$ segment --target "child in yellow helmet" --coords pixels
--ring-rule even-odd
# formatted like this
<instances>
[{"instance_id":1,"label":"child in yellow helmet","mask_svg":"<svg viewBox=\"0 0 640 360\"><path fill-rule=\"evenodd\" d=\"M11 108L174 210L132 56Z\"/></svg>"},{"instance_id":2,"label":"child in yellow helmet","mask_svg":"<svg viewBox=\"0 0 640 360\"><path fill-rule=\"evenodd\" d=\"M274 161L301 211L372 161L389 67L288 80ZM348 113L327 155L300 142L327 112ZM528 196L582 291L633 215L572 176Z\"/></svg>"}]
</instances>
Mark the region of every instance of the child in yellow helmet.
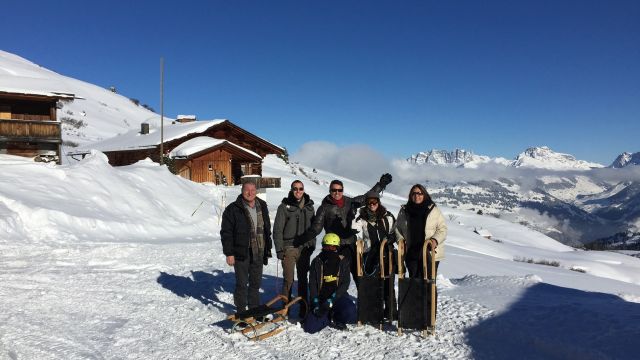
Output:
<instances>
[{"instance_id":1,"label":"child in yellow helmet","mask_svg":"<svg viewBox=\"0 0 640 360\"><path fill-rule=\"evenodd\" d=\"M349 259L337 253L340 245L340 237L334 233L327 233L322 240L322 252L312 261L311 266L309 284L311 301L309 305L311 312L307 317L304 324L304 331L311 333L315 333L330 325L341 330L346 329L346 322L352 322L355 315L355 304L348 298L347 293L350 281L350 268Z\"/></svg>"}]
</instances>

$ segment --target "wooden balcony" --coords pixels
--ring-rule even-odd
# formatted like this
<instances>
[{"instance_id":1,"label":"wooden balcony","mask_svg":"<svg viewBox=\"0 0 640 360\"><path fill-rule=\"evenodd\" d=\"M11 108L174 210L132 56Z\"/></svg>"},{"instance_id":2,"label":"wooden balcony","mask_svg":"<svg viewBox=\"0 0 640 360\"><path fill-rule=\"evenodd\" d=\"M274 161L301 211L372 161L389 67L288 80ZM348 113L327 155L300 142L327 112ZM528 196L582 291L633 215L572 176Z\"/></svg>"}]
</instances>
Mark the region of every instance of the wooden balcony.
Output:
<instances>
[{"instance_id":1,"label":"wooden balcony","mask_svg":"<svg viewBox=\"0 0 640 360\"><path fill-rule=\"evenodd\" d=\"M47 142L61 142L61 123L54 121L3 119L0 122L0 140L11 141Z\"/></svg>"}]
</instances>

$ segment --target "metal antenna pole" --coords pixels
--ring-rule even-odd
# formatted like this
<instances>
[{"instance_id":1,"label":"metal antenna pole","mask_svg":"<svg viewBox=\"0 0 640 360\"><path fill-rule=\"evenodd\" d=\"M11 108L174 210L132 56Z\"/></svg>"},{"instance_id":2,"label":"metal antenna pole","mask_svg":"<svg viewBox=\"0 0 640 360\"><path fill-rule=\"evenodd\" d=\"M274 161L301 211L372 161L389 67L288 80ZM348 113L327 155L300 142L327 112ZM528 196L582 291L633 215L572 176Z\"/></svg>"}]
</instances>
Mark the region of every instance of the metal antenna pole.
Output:
<instances>
[{"instance_id":1,"label":"metal antenna pole","mask_svg":"<svg viewBox=\"0 0 640 360\"><path fill-rule=\"evenodd\" d=\"M161 118L160 145L160 158L159 162L161 166L163 163L164 146L163 142L164 136L164 121L163 98L163 92L164 64L164 60L162 56L160 59L160 102Z\"/></svg>"}]
</instances>

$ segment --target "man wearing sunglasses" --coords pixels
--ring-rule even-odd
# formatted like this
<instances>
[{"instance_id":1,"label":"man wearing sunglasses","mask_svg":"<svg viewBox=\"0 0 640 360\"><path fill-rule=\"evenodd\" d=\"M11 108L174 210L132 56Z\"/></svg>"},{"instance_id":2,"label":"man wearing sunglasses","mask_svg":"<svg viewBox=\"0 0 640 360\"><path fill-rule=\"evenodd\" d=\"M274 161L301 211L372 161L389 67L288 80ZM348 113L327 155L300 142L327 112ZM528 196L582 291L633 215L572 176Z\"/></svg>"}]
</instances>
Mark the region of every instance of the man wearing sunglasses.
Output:
<instances>
[{"instance_id":1,"label":"man wearing sunglasses","mask_svg":"<svg viewBox=\"0 0 640 360\"><path fill-rule=\"evenodd\" d=\"M297 293L308 305L308 275L310 264L310 258L315 249L315 238L299 246L294 245L295 238L302 235L310 227L314 213L314 202L305 192L303 182L295 179L292 183L287 197L283 199L277 210L273 230L273 237L278 259L282 260L283 274L284 281L281 294L291 299L292 286L294 281L294 268L297 269L298 285ZM304 320L306 314L306 306L300 306L299 317Z\"/></svg>"},{"instance_id":2,"label":"man wearing sunglasses","mask_svg":"<svg viewBox=\"0 0 640 360\"><path fill-rule=\"evenodd\" d=\"M357 271L355 261L355 253L356 231L352 229L352 222L355 218L357 209L364 205L366 199L364 194L352 198L344 195L344 188L343 183L339 180L333 180L330 184L329 193L323 200L316 213L315 217L309 230L295 241L296 244L303 244L312 240L324 229L325 233L336 233L341 239L339 253L350 260L350 268L353 279L357 282ZM381 177L378 183L375 184L370 191L381 193L392 180L392 176L386 172Z\"/></svg>"}]
</instances>

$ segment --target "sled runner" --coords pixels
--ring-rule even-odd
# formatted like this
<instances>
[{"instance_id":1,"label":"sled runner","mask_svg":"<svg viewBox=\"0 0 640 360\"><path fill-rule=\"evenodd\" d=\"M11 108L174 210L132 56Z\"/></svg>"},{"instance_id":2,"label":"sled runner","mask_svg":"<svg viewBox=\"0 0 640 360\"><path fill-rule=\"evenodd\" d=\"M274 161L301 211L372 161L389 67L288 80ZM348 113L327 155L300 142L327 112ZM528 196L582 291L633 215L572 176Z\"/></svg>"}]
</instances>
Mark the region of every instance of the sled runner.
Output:
<instances>
[{"instance_id":1,"label":"sled runner","mask_svg":"<svg viewBox=\"0 0 640 360\"><path fill-rule=\"evenodd\" d=\"M405 278L404 272L405 241L403 240L398 243L398 264L399 268L398 275L399 290L398 297L398 333L401 334L403 329L414 329L422 331L423 336L435 334L436 311L436 280L435 247L431 241L426 241L423 247L422 255L423 259L423 278Z\"/></svg>"},{"instance_id":2,"label":"sled runner","mask_svg":"<svg viewBox=\"0 0 640 360\"><path fill-rule=\"evenodd\" d=\"M385 297L388 297L391 308L395 307L393 301L395 297L393 293L394 289L393 258L393 249L387 249L387 240L385 239L380 243L379 252L379 274L374 271L370 274L366 273L364 257L364 244L362 240L356 241L356 251L358 283L357 314L357 323L359 327L364 324L377 325L382 331L382 327L384 320L384 313ZM385 281L388 285L389 294L384 293ZM387 262L385 265L384 253L388 250ZM388 309L391 315L389 320L392 321L393 311ZM372 249L370 255L375 256Z\"/></svg>"},{"instance_id":3,"label":"sled runner","mask_svg":"<svg viewBox=\"0 0 640 360\"><path fill-rule=\"evenodd\" d=\"M284 321L287 320L289 308L302 300L300 306L306 306L302 297L297 297L289 301L284 295L278 295L265 304L250 309L246 311L234 313L226 318L234 323L231 332L240 332L250 340L254 341L266 339L281 332L285 329Z\"/></svg>"}]
</instances>

